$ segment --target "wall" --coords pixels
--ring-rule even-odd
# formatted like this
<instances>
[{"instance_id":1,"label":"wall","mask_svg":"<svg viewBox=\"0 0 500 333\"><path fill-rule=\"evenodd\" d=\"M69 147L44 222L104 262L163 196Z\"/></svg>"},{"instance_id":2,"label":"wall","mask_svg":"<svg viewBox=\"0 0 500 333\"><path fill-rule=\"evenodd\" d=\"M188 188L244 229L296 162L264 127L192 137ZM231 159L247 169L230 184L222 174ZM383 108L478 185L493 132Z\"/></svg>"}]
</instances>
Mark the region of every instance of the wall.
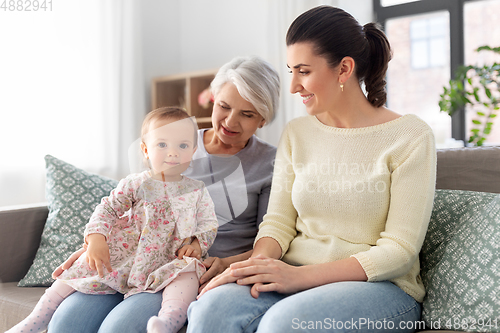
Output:
<instances>
[{"instance_id":1,"label":"wall","mask_svg":"<svg viewBox=\"0 0 500 333\"><path fill-rule=\"evenodd\" d=\"M308 9L321 4L327 4L341 7L353 15L363 24L372 20L372 0L332 0L328 1L308 0L181 0L148 0L141 2L142 10L141 16L142 20L144 81L148 108L150 108L150 82L153 77L178 73L217 68L234 57L241 55L258 55L269 61L279 71L282 82L281 114L272 125L258 132L260 137L273 144L277 144L282 128L288 120L304 113L303 106L288 93L285 38L287 28L296 16Z\"/></svg>"},{"instance_id":2,"label":"wall","mask_svg":"<svg viewBox=\"0 0 500 333\"><path fill-rule=\"evenodd\" d=\"M150 85L152 77L173 74L179 72L181 54L180 50L181 36L180 32L181 30L180 24L181 20L180 9L180 1L148 0L138 2L140 14L138 16L141 22L142 50L142 67L147 110L151 109L150 94Z\"/></svg>"},{"instance_id":3,"label":"wall","mask_svg":"<svg viewBox=\"0 0 500 333\"><path fill-rule=\"evenodd\" d=\"M188 0L181 3L180 10L181 16L180 29L180 44L181 64L180 69L184 71L199 70L218 67L236 56L255 54L264 57L268 56L266 36L269 22L268 17L269 13L266 9L268 0L237 1L231 0L205 1L201 0Z\"/></svg>"}]
</instances>

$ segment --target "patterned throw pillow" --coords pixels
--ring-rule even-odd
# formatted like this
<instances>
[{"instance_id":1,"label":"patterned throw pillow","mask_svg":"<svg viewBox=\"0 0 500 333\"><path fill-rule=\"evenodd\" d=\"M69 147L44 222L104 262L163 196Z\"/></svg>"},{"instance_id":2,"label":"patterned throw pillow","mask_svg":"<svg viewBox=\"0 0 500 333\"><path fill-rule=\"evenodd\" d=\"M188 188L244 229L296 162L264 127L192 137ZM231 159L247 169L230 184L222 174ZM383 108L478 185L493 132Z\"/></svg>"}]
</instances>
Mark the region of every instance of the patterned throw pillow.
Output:
<instances>
[{"instance_id":1,"label":"patterned throw pillow","mask_svg":"<svg viewBox=\"0 0 500 333\"><path fill-rule=\"evenodd\" d=\"M448 190L437 190L431 220L421 253L422 277L427 293L423 303L423 311L422 316L428 328L457 330L475 332L500 332L500 194L479 192Z\"/></svg>"},{"instance_id":2,"label":"patterned throw pillow","mask_svg":"<svg viewBox=\"0 0 500 333\"><path fill-rule=\"evenodd\" d=\"M51 273L72 253L80 247L83 242L83 233L86 225L95 207L100 201L102 197L109 195L110 191L119 183L115 180L86 172L47 154L45 158L46 164L46 198L48 202L49 214L43 231L40 245L33 263L25 277L18 283L18 287L49 286L55 281L51 278Z\"/></svg>"}]
</instances>

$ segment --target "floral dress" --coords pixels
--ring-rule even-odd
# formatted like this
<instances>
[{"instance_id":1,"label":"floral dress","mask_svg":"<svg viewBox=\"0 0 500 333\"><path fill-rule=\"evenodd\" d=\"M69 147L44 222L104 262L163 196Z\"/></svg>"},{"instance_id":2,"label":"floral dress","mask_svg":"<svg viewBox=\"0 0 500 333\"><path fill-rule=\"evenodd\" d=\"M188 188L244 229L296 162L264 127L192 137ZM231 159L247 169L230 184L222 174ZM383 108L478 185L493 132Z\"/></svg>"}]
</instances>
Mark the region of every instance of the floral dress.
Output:
<instances>
[{"instance_id":1,"label":"floral dress","mask_svg":"<svg viewBox=\"0 0 500 333\"><path fill-rule=\"evenodd\" d=\"M86 261L86 255L82 256L58 278L78 291L89 294L112 294L119 292L128 296L141 292L156 292L164 288L181 272L195 271L199 279L206 269L199 260L190 257L176 258L176 252L181 246L184 239L194 236L198 239L202 250L202 257L205 257L216 236L218 224L213 203L203 182L184 177L180 182L163 182L151 178L148 171L138 174L133 174L120 181L117 188L97 206L85 230L85 237L90 234L99 233L106 237L110 252L110 260L113 271L109 273L106 269L104 277L100 278L96 270L92 270Z\"/></svg>"}]
</instances>

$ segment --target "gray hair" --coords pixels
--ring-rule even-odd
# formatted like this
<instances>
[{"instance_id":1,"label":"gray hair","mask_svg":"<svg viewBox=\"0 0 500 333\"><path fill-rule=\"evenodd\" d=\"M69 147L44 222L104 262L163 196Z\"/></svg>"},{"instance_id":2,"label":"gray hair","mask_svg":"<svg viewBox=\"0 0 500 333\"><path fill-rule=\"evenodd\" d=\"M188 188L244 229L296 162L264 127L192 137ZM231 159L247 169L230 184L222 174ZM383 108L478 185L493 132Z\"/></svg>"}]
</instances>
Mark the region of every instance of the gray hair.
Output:
<instances>
[{"instance_id":1,"label":"gray hair","mask_svg":"<svg viewBox=\"0 0 500 333\"><path fill-rule=\"evenodd\" d=\"M236 57L221 67L215 77L211 84L211 90L214 96L218 94L224 85L229 82L235 85L241 97L251 103L259 114L264 118L266 124L270 123L274 118L279 105L280 81L277 71L266 61L256 56L249 57Z\"/></svg>"}]
</instances>

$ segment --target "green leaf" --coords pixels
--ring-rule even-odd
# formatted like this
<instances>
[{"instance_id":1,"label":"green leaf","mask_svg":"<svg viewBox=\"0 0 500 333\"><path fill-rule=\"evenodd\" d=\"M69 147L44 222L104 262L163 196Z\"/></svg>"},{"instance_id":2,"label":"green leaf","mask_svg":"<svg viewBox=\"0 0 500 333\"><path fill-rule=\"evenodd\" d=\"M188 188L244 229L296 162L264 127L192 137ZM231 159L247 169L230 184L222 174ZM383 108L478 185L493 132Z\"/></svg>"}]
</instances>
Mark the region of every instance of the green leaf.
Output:
<instances>
[{"instance_id":1,"label":"green leaf","mask_svg":"<svg viewBox=\"0 0 500 333\"><path fill-rule=\"evenodd\" d=\"M498 53L500 53L500 47L495 47L493 48L487 45L486 45L479 47L475 50L478 52L483 50L492 51Z\"/></svg>"},{"instance_id":2,"label":"green leaf","mask_svg":"<svg viewBox=\"0 0 500 333\"><path fill-rule=\"evenodd\" d=\"M485 92L488 98L491 99L492 97L492 95L491 90L485 87Z\"/></svg>"},{"instance_id":3,"label":"green leaf","mask_svg":"<svg viewBox=\"0 0 500 333\"><path fill-rule=\"evenodd\" d=\"M477 94L478 88L475 88L473 92L475 98L477 102L480 102L480 99L478 93Z\"/></svg>"},{"instance_id":4,"label":"green leaf","mask_svg":"<svg viewBox=\"0 0 500 333\"><path fill-rule=\"evenodd\" d=\"M455 72L454 77L449 80L449 85L443 87L443 92L440 96L439 104L440 110L446 112L451 115L456 111L462 109L464 105L468 105L472 107L478 106L479 108L475 110L477 119L472 120L473 127L478 127L470 130L471 135L468 141L477 146L483 145L486 140L487 135L491 132L493 124L493 119L497 117L496 110L500 110L500 100L497 96L500 86L500 63L495 62L487 65L477 65L459 66ZM476 51L490 51L500 53L500 47L492 47L486 45L478 47ZM491 121L483 123L481 119L486 118Z\"/></svg>"}]
</instances>

